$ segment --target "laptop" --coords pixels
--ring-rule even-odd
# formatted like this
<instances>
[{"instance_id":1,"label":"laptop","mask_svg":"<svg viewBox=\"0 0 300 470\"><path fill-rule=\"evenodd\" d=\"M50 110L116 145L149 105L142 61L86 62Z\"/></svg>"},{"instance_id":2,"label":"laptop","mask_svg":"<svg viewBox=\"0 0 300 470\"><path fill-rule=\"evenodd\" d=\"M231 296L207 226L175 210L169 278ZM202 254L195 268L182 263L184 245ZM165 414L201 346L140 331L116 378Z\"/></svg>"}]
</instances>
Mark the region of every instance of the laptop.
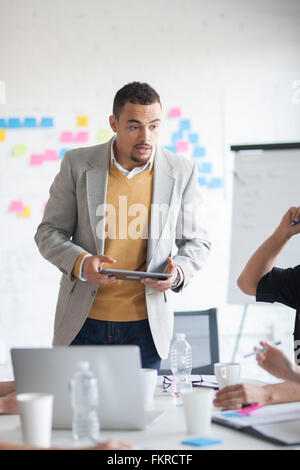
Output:
<instances>
[{"instance_id":1,"label":"laptop","mask_svg":"<svg viewBox=\"0 0 300 470\"><path fill-rule=\"evenodd\" d=\"M58 429L71 429L72 423L72 413L69 389L69 382L75 372L77 363L81 361L88 361L92 370L98 381L99 401L99 415L101 429L116 430L137 430L144 429L162 415L163 411L145 410L143 400L141 384L139 378L139 371L141 367L140 352L138 346L119 346L115 345L97 346L81 346L59 346L51 348L12 348L11 353L17 393L37 392L44 393L50 393L54 395L53 428Z\"/></svg>"}]
</instances>

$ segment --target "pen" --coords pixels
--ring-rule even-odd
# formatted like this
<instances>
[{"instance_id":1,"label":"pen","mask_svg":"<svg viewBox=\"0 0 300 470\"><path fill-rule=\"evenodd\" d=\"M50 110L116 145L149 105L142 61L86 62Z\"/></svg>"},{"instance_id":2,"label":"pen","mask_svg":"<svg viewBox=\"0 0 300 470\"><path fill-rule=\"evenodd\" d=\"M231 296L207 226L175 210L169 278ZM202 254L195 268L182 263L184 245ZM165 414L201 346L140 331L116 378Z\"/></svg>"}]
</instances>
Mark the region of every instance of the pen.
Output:
<instances>
[{"instance_id":1,"label":"pen","mask_svg":"<svg viewBox=\"0 0 300 470\"><path fill-rule=\"evenodd\" d=\"M249 357L253 355L256 355L260 353L269 350L267 349L269 348L265 347L263 348L262 348L258 350L254 351L243 356L245 358ZM276 345L276 346L282 343L280 342L282 341L278 341L273 344Z\"/></svg>"},{"instance_id":2,"label":"pen","mask_svg":"<svg viewBox=\"0 0 300 470\"><path fill-rule=\"evenodd\" d=\"M295 221L290 224L290 225L294 226L292 225L296 225L300 223L300 219L297 221Z\"/></svg>"}]
</instances>

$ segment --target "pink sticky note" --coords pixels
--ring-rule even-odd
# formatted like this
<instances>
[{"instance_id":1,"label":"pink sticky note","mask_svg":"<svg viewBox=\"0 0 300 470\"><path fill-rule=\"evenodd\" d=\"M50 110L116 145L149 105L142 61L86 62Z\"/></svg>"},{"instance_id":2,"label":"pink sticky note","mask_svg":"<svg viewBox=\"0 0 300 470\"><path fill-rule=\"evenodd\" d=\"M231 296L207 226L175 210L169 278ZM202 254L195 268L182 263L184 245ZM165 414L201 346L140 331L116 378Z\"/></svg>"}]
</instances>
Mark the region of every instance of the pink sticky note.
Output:
<instances>
[{"instance_id":1,"label":"pink sticky note","mask_svg":"<svg viewBox=\"0 0 300 470\"><path fill-rule=\"evenodd\" d=\"M73 136L72 132L68 131L65 131L61 133L60 141L62 142L66 142L68 143L73 142Z\"/></svg>"},{"instance_id":2,"label":"pink sticky note","mask_svg":"<svg viewBox=\"0 0 300 470\"><path fill-rule=\"evenodd\" d=\"M55 150L45 150L44 155L44 160L49 161L53 161L58 159L57 151Z\"/></svg>"},{"instance_id":3,"label":"pink sticky note","mask_svg":"<svg viewBox=\"0 0 300 470\"><path fill-rule=\"evenodd\" d=\"M171 108L169 112L169 117L172 118L181 117L181 109L178 107L173 107L175 108Z\"/></svg>"},{"instance_id":4,"label":"pink sticky note","mask_svg":"<svg viewBox=\"0 0 300 470\"><path fill-rule=\"evenodd\" d=\"M9 209L10 212L17 212L15 213L23 212L24 208L23 202L19 200L13 200L15 201L11 201Z\"/></svg>"},{"instance_id":5,"label":"pink sticky note","mask_svg":"<svg viewBox=\"0 0 300 470\"><path fill-rule=\"evenodd\" d=\"M32 154L30 158L30 160L29 164L32 166L37 166L42 164L44 160L44 158L43 154Z\"/></svg>"},{"instance_id":6,"label":"pink sticky note","mask_svg":"<svg viewBox=\"0 0 300 470\"><path fill-rule=\"evenodd\" d=\"M178 141L176 145L176 151L179 152L183 152L188 151L189 147L189 143L186 141Z\"/></svg>"},{"instance_id":7,"label":"pink sticky note","mask_svg":"<svg viewBox=\"0 0 300 470\"><path fill-rule=\"evenodd\" d=\"M250 405L243 408L240 411L236 412L242 416L244 416L250 414L256 410L262 407L262 405L256 404L252 404L254 405Z\"/></svg>"},{"instance_id":8,"label":"pink sticky note","mask_svg":"<svg viewBox=\"0 0 300 470\"><path fill-rule=\"evenodd\" d=\"M75 138L76 142L87 142L88 140L88 132L81 131L83 132L77 132L76 136Z\"/></svg>"},{"instance_id":9,"label":"pink sticky note","mask_svg":"<svg viewBox=\"0 0 300 470\"><path fill-rule=\"evenodd\" d=\"M48 201L44 201L46 202L43 202L43 209L42 210L44 211L46 207Z\"/></svg>"}]
</instances>

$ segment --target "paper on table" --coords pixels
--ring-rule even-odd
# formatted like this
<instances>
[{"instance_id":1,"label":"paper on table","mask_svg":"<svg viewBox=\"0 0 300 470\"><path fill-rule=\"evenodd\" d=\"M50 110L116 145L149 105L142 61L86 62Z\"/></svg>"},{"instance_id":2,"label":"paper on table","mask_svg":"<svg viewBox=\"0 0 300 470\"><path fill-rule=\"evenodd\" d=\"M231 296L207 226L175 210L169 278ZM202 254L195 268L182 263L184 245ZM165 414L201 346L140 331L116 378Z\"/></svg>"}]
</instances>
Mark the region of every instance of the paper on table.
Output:
<instances>
[{"instance_id":1,"label":"paper on table","mask_svg":"<svg viewBox=\"0 0 300 470\"><path fill-rule=\"evenodd\" d=\"M276 439L291 445L294 444L299 444L300 440L300 420L293 421L287 421L276 423L266 424L253 426L254 430L262 434L267 437L272 438L276 438Z\"/></svg>"}]
</instances>

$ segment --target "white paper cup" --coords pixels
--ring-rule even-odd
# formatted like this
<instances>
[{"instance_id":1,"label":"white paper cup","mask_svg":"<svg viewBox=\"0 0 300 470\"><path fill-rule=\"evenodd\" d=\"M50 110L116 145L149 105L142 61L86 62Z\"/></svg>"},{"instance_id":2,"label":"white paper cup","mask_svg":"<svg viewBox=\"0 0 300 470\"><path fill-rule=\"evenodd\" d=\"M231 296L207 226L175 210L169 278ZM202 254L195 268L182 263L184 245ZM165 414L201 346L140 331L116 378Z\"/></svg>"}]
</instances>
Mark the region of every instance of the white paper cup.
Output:
<instances>
[{"instance_id":1,"label":"white paper cup","mask_svg":"<svg viewBox=\"0 0 300 470\"><path fill-rule=\"evenodd\" d=\"M226 386L233 385L239 383L240 379L240 375L241 367L239 363L217 363L215 364L214 365L214 373L216 377L216 379L218 383L219 389L223 388Z\"/></svg>"},{"instance_id":2,"label":"white paper cup","mask_svg":"<svg viewBox=\"0 0 300 470\"><path fill-rule=\"evenodd\" d=\"M153 403L154 394L157 382L157 371L156 369L146 368L142 368L141 370L140 368L140 373L141 385L144 402L144 406L146 407L150 407L154 404Z\"/></svg>"},{"instance_id":3,"label":"white paper cup","mask_svg":"<svg viewBox=\"0 0 300 470\"><path fill-rule=\"evenodd\" d=\"M200 390L193 390L182 395L187 433L192 434L198 435L200 437L209 435L211 428L212 401L213 399L213 390L209 389L202 389Z\"/></svg>"},{"instance_id":4,"label":"white paper cup","mask_svg":"<svg viewBox=\"0 0 300 470\"><path fill-rule=\"evenodd\" d=\"M22 394L17 394L16 398L20 415L23 439L24 443L33 446L45 448L50 447L51 441L52 420L53 404L54 395L39 393L24 393Z\"/></svg>"}]
</instances>

